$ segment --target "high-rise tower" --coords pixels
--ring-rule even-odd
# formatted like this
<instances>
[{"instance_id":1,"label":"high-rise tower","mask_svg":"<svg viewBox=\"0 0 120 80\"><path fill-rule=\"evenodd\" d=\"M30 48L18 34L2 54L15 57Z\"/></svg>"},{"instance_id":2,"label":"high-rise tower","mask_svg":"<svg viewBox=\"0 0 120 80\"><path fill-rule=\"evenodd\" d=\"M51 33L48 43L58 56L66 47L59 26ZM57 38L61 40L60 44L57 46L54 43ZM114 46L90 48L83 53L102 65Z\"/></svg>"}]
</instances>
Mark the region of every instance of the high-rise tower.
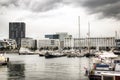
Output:
<instances>
[{"instance_id":1,"label":"high-rise tower","mask_svg":"<svg viewBox=\"0 0 120 80\"><path fill-rule=\"evenodd\" d=\"M17 43L17 47L20 47L21 45L21 38L25 38L25 23L23 22L10 22L9 25L9 38L11 39L15 39Z\"/></svg>"}]
</instances>

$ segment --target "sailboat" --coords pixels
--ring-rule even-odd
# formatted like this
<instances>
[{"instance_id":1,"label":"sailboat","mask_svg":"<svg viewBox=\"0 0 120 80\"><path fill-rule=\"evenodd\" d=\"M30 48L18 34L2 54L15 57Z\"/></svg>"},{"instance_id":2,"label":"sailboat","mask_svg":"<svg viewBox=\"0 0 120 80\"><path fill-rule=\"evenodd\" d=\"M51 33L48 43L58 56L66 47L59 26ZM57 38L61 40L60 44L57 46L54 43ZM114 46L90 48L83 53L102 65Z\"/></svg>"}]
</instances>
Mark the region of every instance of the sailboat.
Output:
<instances>
[{"instance_id":1,"label":"sailboat","mask_svg":"<svg viewBox=\"0 0 120 80\"><path fill-rule=\"evenodd\" d=\"M87 35L88 35L87 41L88 43L88 49L87 53L84 54L84 56L89 57L95 56L96 55L92 53L90 49L90 23L88 21L88 31Z\"/></svg>"}]
</instances>

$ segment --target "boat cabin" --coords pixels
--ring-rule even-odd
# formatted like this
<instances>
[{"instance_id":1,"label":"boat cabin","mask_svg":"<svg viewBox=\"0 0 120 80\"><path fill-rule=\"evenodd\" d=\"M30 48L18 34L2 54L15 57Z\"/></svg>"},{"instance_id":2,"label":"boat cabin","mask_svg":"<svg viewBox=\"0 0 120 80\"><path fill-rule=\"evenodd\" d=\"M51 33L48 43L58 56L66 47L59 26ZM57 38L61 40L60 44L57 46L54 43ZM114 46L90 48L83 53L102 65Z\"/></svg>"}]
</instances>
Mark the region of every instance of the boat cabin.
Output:
<instances>
[{"instance_id":1,"label":"boat cabin","mask_svg":"<svg viewBox=\"0 0 120 80\"><path fill-rule=\"evenodd\" d=\"M111 73L102 73L101 78L101 80L120 80L120 72L115 72Z\"/></svg>"},{"instance_id":2,"label":"boat cabin","mask_svg":"<svg viewBox=\"0 0 120 80\"><path fill-rule=\"evenodd\" d=\"M89 80L120 80L120 65L119 60L116 60L115 63L114 67L112 67L106 64L96 64L94 69L94 73L89 75Z\"/></svg>"}]
</instances>

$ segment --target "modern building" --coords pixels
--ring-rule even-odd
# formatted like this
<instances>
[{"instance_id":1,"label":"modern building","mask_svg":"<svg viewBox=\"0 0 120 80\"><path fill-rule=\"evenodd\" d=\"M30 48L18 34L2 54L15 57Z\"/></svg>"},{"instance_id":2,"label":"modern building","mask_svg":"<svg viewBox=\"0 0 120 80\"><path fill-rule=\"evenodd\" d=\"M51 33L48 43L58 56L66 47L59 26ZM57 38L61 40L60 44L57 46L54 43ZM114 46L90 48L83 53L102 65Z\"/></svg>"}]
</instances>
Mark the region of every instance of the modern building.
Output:
<instances>
[{"instance_id":1,"label":"modern building","mask_svg":"<svg viewBox=\"0 0 120 80\"><path fill-rule=\"evenodd\" d=\"M115 40L116 44L116 48L120 49L120 39L117 39Z\"/></svg>"},{"instance_id":2,"label":"modern building","mask_svg":"<svg viewBox=\"0 0 120 80\"><path fill-rule=\"evenodd\" d=\"M49 48L54 49L52 48L58 47L59 49L60 45L60 41L57 39L45 39L41 40L38 40L38 45L37 43L38 49L43 48Z\"/></svg>"},{"instance_id":3,"label":"modern building","mask_svg":"<svg viewBox=\"0 0 120 80\"><path fill-rule=\"evenodd\" d=\"M64 44L65 43L64 47L70 47L78 49L81 48L88 48L88 47L96 49L101 49L114 48L116 45L115 41L115 37L95 37L91 38L72 38L74 39L70 38L65 38L64 42L65 40Z\"/></svg>"},{"instance_id":4,"label":"modern building","mask_svg":"<svg viewBox=\"0 0 120 80\"><path fill-rule=\"evenodd\" d=\"M25 38L25 23L23 22L10 22L9 25L9 39L15 39L17 43L17 47L20 47L21 45L21 38Z\"/></svg>"},{"instance_id":5,"label":"modern building","mask_svg":"<svg viewBox=\"0 0 120 80\"><path fill-rule=\"evenodd\" d=\"M21 41L21 47L26 48L30 48L28 49L35 48L35 40L32 38L22 38Z\"/></svg>"},{"instance_id":6,"label":"modern building","mask_svg":"<svg viewBox=\"0 0 120 80\"><path fill-rule=\"evenodd\" d=\"M46 37L44 38L55 39L59 39L59 35L57 34L49 34L44 36Z\"/></svg>"},{"instance_id":7,"label":"modern building","mask_svg":"<svg viewBox=\"0 0 120 80\"><path fill-rule=\"evenodd\" d=\"M45 38L54 39L59 39L60 43L60 48L64 49L62 48L64 48L64 39L67 37L71 36L72 38L72 35L68 35L68 33L64 32L58 32L55 34L51 34L45 35Z\"/></svg>"},{"instance_id":8,"label":"modern building","mask_svg":"<svg viewBox=\"0 0 120 80\"><path fill-rule=\"evenodd\" d=\"M68 48L73 48L74 46L74 38L73 40L72 36L68 36L64 38L64 49L65 47L67 48L70 47Z\"/></svg>"},{"instance_id":9,"label":"modern building","mask_svg":"<svg viewBox=\"0 0 120 80\"><path fill-rule=\"evenodd\" d=\"M12 39L4 39L4 43L5 41L8 45L10 49L16 49L17 47L17 45L16 40Z\"/></svg>"}]
</instances>

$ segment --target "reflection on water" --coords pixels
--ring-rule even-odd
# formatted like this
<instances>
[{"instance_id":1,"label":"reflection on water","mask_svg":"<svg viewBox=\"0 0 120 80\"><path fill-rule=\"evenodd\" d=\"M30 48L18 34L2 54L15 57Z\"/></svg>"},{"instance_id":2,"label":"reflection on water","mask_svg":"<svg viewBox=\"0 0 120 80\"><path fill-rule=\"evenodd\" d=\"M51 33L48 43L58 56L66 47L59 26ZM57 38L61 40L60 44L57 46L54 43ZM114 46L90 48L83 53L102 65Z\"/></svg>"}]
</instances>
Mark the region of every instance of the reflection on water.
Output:
<instances>
[{"instance_id":1,"label":"reflection on water","mask_svg":"<svg viewBox=\"0 0 120 80\"><path fill-rule=\"evenodd\" d=\"M85 72L84 67L88 67L89 65L89 61L87 60L90 60L84 57L82 58L69 58L65 57L50 59L45 59L44 57L40 57L37 55L24 55L10 54L5 55L10 58L10 64L7 66L3 66L1 67L0 65L0 80L88 80L87 77L84 76Z\"/></svg>"},{"instance_id":2,"label":"reflection on water","mask_svg":"<svg viewBox=\"0 0 120 80\"><path fill-rule=\"evenodd\" d=\"M25 67L24 64L14 64L10 63L8 66L8 80L14 80L12 79L19 80L24 80L25 76L24 71L25 71Z\"/></svg>"},{"instance_id":3,"label":"reflection on water","mask_svg":"<svg viewBox=\"0 0 120 80\"><path fill-rule=\"evenodd\" d=\"M7 80L7 76L5 75L7 75L6 71L7 73L7 66L0 66L0 80Z\"/></svg>"}]
</instances>

